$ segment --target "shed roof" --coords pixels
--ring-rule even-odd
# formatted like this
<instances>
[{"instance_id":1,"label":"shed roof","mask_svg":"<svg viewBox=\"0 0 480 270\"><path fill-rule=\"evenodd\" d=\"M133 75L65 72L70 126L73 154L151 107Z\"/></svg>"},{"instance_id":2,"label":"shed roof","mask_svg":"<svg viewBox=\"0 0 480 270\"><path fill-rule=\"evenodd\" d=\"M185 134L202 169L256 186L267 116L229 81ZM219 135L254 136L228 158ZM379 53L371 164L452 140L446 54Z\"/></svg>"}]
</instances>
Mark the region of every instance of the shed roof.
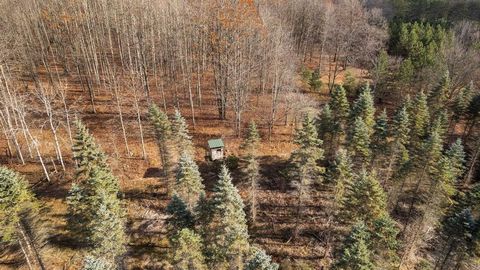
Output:
<instances>
[{"instance_id":1,"label":"shed roof","mask_svg":"<svg viewBox=\"0 0 480 270\"><path fill-rule=\"evenodd\" d=\"M208 145L210 149L216 148L220 148L224 147L224 145L223 140L219 138L220 139L214 139L208 140Z\"/></svg>"}]
</instances>

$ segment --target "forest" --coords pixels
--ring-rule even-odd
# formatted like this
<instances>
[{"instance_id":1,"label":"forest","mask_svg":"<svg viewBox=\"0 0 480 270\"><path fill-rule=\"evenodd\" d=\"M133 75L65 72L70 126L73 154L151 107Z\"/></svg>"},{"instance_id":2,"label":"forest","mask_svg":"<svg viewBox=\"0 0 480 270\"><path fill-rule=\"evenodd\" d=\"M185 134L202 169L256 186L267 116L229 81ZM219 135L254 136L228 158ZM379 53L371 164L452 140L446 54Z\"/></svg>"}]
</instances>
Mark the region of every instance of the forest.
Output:
<instances>
[{"instance_id":1,"label":"forest","mask_svg":"<svg viewBox=\"0 0 480 270\"><path fill-rule=\"evenodd\" d=\"M124 270L129 269L203 270L480 270L480 0L0 0L0 269Z\"/></svg>"}]
</instances>

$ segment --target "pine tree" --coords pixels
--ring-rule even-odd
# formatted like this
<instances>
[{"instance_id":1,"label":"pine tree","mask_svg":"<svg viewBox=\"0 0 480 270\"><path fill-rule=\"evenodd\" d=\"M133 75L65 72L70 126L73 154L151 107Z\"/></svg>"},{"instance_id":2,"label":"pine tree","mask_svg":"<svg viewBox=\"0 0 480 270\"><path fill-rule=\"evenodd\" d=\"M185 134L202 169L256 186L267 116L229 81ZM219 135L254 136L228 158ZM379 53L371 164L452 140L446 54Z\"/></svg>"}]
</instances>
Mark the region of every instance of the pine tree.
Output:
<instances>
[{"instance_id":1,"label":"pine tree","mask_svg":"<svg viewBox=\"0 0 480 270\"><path fill-rule=\"evenodd\" d=\"M335 262L333 269L342 270L371 270L375 269L374 264L372 261L372 255L369 248L368 244L370 240L370 236L366 227L363 223L357 223L352 229L350 233L344 243L341 251L339 254L340 256Z\"/></svg>"},{"instance_id":2,"label":"pine tree","mask_svg":"<svg viewBox=\"0 0 480 270\"><path fill-rule=\"evenodd\" d=\"M207 249L208 258L210 265L219 267L223 269L236 268L240 266L249 249L248 237L248 232L247 228L243 202L236 188L233 184L230 174L226 166L224 164L219 175L219 179L213 190L213 195L211 201L211 209L212 215L210 224L208 226L207 236L205 240L208 244Z\"/></svg>"},{"instance_id":3,"label":"pine tree","mask_svg":"<svg viewBox=\"0 0 480 270\"><path fill-rule=\"evenodd\" d=\"M193 212L195 227L195 231L199 233L203 239L207 239L209 231L208 227L212 219L213 219L212 202L208 200L205 193L201 193L199 199L195 208Z\"/></svg>"},{"instance_id":4,"label":"pine tree","mask_svg":"<svg viewBox=\"0 0 480 270\"><path fill-rule=\"evenodd\" d=\"M22 252L30 269L32 270L33 258L41 269L45 269L41 256L39 252L43 243L40 243L44 240L41 234L41 229L39 226L43 225L38 223L39 206L36 199L29 189L27 181L19 174L7 168L0 166L0 243L8 245L13 245L28 246L28 249L24 248ZM9 248L4 245L3 248Z\"/></svg>"},{"instance_id":5,"label":"pine tree","mask_svg":"<svg viewBox=\"0 0 480 270\"><path fill-rule=\"evenodd\" d=\"M187 205L191 209L195 206L201 193L204 192L204 187L200 173L197 165L193 159L187 153L183 153L179 161L176 178L176 182L174 187L174 191Z\"/></svg>"},{"instance_id":6,"label":"pine tree","mask_svg":"<svg viewBox=\"0 0 480 270\"><path fill-rule=\"evenodd\" d=\"M183 117L178 109L176 108L174 118L172 122L172 133L173 137L176 141L177 147L181 156L185 153L189 155L194 155L194 149L192 141L192 137L189 135L188 128L186 121Z\"/></svg>"},{"instance_id":7,"label":"pine tree","mask_svg":"<svg viewBox=\"0 0 480 270\"><path fill-rule=\"evenodd\" d=\"M374 133L372 139L372 147L376 158L377 157L386 153L388 144L388 137L389 133L388 124L388 117L386 111L386 109L384 109L377 119L374 128Z\"/></svg>"},{"instance_id":8,"label":"pine tree","mask_svg":"<svg viewBox=\"0 0 480 270\"><path fill-rule=\"evenodd\" d=\"M349 156L346 150L340 149L337 153L335 161L333 167L331 171L331 177L335 185L335 201L339 206L343 202L346 188L351 185L354 177L354 174L352 168L353 166Z\"/></svg>"},{"instance_id":9,"label":"pine tree","mask_svg":"<svg viewBox=\"0 0 480 270\"><path fill-rule=\"evenodd\" d=\"M205 259L202 253L202 242L201 237L191 230L187 228L181 229L173 242L173 250L172 261L173 269L178 270L206 270L207 268L205 263Z\"/></svg>"},{"instance_id":10,"label":"pine tree","mask_svg":"<svg viewBox=\"0 0 480 270\"><path fill-rule=\"evenodd\" d=\"M168 178L172 160L170 144L172 139L172 131L171 124L169 120L167 115L158 108L158 106L152 103L149 109L149 117L154 127L156 140L158 146L162 164L163 168L164 175ZM170 190L169 186L167 182L167 190Z\"/></svg>"},{"instance_id":11,"label":"pine tree","mask_svg":"<svg viewBox=\"0 0 480 270\"><path fill-rule=\"evenodd\" d=\"M373 223L375 219L378 219L386 213L386 195L376 178L375 173L367 173L365 169L363 169L347 190L345 196L342 207L344 218L347 222L364 221L368 225Z\"/></svg>"},{"instance_id":12,"label":"pine tree","mask_svg":"<svg viewBox=\"0 0 480 270\"><path fill-rule=\"evenodd\" d=\"M442 77L438 85L429 93L428 102L432 113L435 114L439 111L445 108L451 89L451 81L449 72L447 70Z\"/></svg>"},{"instance_id":13,"label":"pine tree","mask_svg":"<svg viewBox=\"0 0 480 270\"><path fill-rule=\"evenodd\" d=\"M415 69L411 59L410 58L406 58L401 62L399 70L397 75L398 79L398 80L402 85L404 87L406 86L407 89L410 88L410 84L411 84L414 78L415 73Z\"/></svg>"},{"instance_id":14,"label":"pine tree","mask_svg":"<svg viewBox=\"0 0 480 270\"><path fill-rule=\"evenodd\" d=\"M386 213L378 218L374 220L373 224L369 231L371 236L371 248L376 256L375 260L377 264L383 263L382 269L388 269L390 265L394 263L398 260L397 253L399 246L397 239L399 232L396 222Z\"/></svg>"},{"instance_id":15,"label":"pine tree","mask_svg":"<svg viewBox=\"0 0 480 270\"><path fill-rule=\"evenodd\" d=\"M246 155L245 159L247 164L244 170L247 180L250 186L249 193L249 201L250 219L253 225L256 221L257 205L257 197L258 181L260 176L259 169L259 165L256 157L257 149L259 145L260 140L260 136L256 127L255 123L252 121L249 126L245 140L243 143L242 148L246 151Z\"/></svg>"},{"instance_id":16,"label":"pine tree","mask_svg":"<svg viewBox=\"0 0 480 270\"><path fill-rule=\"evenodd\" d=\"M105 166L105 160L102 153L98 151L98 147L87 129L80 120L77 119L74 123L76 128L76 132L72 148L73 156L77 166L75 176L78 183L88 177L88 175L90 168L98 163Z\"/></svg>"},{"instance_id":17,"label":"pine tree","mask_svg":"<svg viewBox=\"0 0 480 270\"><path fill-rule=\"evenodd\" d=\"M345 89L341 86L337 86L332 90L331 97L329 102L329 106L332 111L332 115L335 123L338 124L340 129L344 130L347 121L350 113L350 107Z\"/></svg>"},{"instance_id":18,"label":"pine tree","mask_svg":"<svg viewBox=\"0 0 480 270\"><path fill-rule=\"evenodd\" d=\"M271 262L271 257L268 255L266 253L263 249L255 247L252 247L252 252L253 254L251 258L246 262L244 270L277 270L279 267L279 265Z\"/></svg>"},{"instance_id":19,"label":"pine tree","mask_svg":"<svg viewBox=\"0 0 480 270\"><path fill-rule=\"evenodd\" d=\"M473 97L472 95L473 91L473 82L471 82L468 86L461 89L461 90L456 97L454 101L453 108L454 117L455 122L457 122L463 117L464 117L467 112L469 105L470 104Z\"/></svg>"},{"instance_id":20,"label":"pine tree","mask_svg":"<svg viewBox=\"0 0 480 270\"><path fill-rule=\"evenodd\" d=\"M368 135L371 136L373 133L373 128L375 124L375 111L374 102L371 90L368 83L363 89L359 96L355 102L352 109L350 118L353 123L360 117L361 117L365 124L368 131Z\"/></svg>"},{"instance_id":21,"label":"pine tree","mask_svg":"<svg viewBox=\"0 0 480 270\"><path fill-rule=\"evenodd\" d=\"M73 237L77 239L85 240L95 256L100 257L113 263L115 257L121 254L124 250L123 246L126 241L126 237L124 233L125 221L125 213L122 203L118 198L119 190L119 185L117 180L113 175L107 164L106 156L95 143L93 138L79 121L77 124L77 131L74 149L75 155L79 164L76 175L83 180L76 185L72 185L67 201L69 212L67 216L68 227ZM72 224L77 221L79 224Z\"/></svg>"},{"instance_id":22,"label":"pine tree","mask_svg":"<svg viewBox=\"0 0 480 270\"><path fill-rule=\"evenodd\" d=\"M180 197L175 194L173 194L172 198L166 209L166 213L171 216L167 220L167 228L170 239L176 235L179 231L185 228L193 229L194 225L194 218L191 212L185 203Z\"/></svg>"},{"instance_id":23,"label":"pine tree","mask_svg":"<svg viewBox=\"0 0 480 270\"><path fill-rule=\"evenodd\" d=\"M383 86L388 75L388 54L386 50L382 49L379 54L377 58L373 72L374 80L375 83L374 88L375 90Z\"/></svg>"},{"instance_id":24,"label":"pine tree","mask_svg":"<svg viewBox=\"0 0 480 270\"><path fill-rule=\"evenodd\" d=\"M329 104L326 104L322 109L322 110L319 117L316 121L317 130L319 138L325 142L328 142L329 144L333 143L333 137L334 135L337 131L338 127L336 126L335 125L331 110Z\"/></svg>"},{"instance_id":25,"label":"pine tree","mask_svg":"<svg viewBox=\"0 0 480 270\"><path fill-rule=\"evenodd\" d=\"M394 117L393 122L391 133L393 140L390 147L390 156L386 174L385 181L389 180L395 170L408 162L410 158L409 153L407 149L407 145L409 141L410 126L410 122L409 115L407 109L407 103L405 103L397 112Z\"/></svg>"},{"instance_id":26,"label":"pine tree","mask_svg":"<svg viewBox=\"0 0 480 270\"><path fill-rule=\"evenodd\" d=\"M422 92L418 93L414 100L411 111L409 115L411 118L411 137L414 142L414 147L418 148L419 144L425 137L428 131L428 127L430 119L427 101L427 96Z\"/></svg>"},{"instance_id":27,"label":"pine tree","mask_svg":"<svg viewBox=\"0 0 480 270\"><path fill-rule=\"evenodd\" d=\"M291 159L294 169L290 172L293 179L292 184L295 189L297 196L297 220L296 222L297 226L302 214L302 207L310 195L310 190L311 184L315 181L321 181L321 174L325 173L325 168L318 165L316 161L323 159L324 150L321 147L322 141L318 137L314 124L310 117L306 115L302 124L302 128L297 130L295 137L295 143L300 147L292 153Z\"/></svg>"},{"instance_id":28,"label":"pine tree","mask_svg":"<svg viewBox=\"0 0 480 270\"><path fill-rule=\"evenodd\" d=\"M349 148L353 156L355 161L361 164L367 164L371 158L370 141L369 129L361 117L356 117L353 128L349 136L348 143L349 141Z\"/></svg>"},{"instance_id":29,"label":"pine tree","mask_svg":"<svg viewBox=\"0 0 480 270\"><path fill-rule=\"evenodd\" d=\"M451 160L452 166L452 170L455 177L456 178L460 177L464 172L465 170L466 156L463 145L461 139L457 139L450 147L446 153L446 156Z\"/></svg>"},{"instance_id":30,"label":"pine tree","mask_svg":"<svg viewBox=\"0 0 480 270\"><path fill-rule=\"evenodd\" d=\"M103 258L90 255L89 255L85 257L83 264L82 270L111 270L115 269L111 263Z\"/></svg>"}]
</instances>

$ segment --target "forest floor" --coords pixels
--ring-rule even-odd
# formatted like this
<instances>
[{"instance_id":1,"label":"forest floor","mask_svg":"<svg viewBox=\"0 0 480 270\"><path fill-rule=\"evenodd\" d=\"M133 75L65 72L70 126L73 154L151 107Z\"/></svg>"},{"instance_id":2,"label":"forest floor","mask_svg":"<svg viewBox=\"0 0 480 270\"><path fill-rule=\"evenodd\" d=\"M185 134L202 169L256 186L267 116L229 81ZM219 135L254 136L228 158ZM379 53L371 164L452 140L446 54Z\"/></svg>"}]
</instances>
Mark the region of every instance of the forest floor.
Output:
<instances>
[{"instance_id":1,"label":"forest floor","mask_svg":"<svg viewBox=\"0 0 480 270\"><path fill-rule=\"evenodd\" d=\"M72 112L82 119L103 149L109 156L109 162L120 183L128 213L127 235L129 239L125 261L128 269L160 269L168 246L163 225L166 217L165 208L168 202L164 180L159 170L160 162L152 128L148 122L146 98L140 100L141 116L147 157L142 159L142 150L132 93L127 89L121 90L123 111L130 156L127 153L112 95L107 90L100 87L96 89L95 105L96 113L92 113L88 96L72 74L64 78L68 83L67 96ZM328 263L334 243L330 242L330 236L343 227L334 226L330 212L333 192L322 183L317 184L300 223L301 232L296 238L292 238L292 231L295 226L295 197L288 181L282 172L293 149L292 138L296 121L285 121L285 113L281 110L270 141L266 137L266 124L271 101L269 95L251 95L251 104L244 114L245 126L252 118L259 126L263 140L259 150L261 171L259 198L258 223L249 230L252 241L266 249L277 263L287 259L305 263L315 270ZM51 236L43 255L47 269L79 269L83 256L82 251L72 245L65 235L66 196L71 185L74 167L71 157L70 142L64 127L60 129L62 150L65 155L66 172L62 172L59 162L52 162L55 156L52 140L48 129L32 131L43 143L41 147L52 178L49 183L43 175L41 165L33 158L28 158L25 165L8 158L4 155L0 156L0 162L22 173L32 184L34 192L48 210L45 216ZM190 109L186 95L180 94L181 111L190 124L190 130L196 149L196 157L208 191L216 180L217 165L205 160L205 146L208 139L220 137L225 141L227 154L240 156L239 147L241 140L233 132L230 113L227 120L218 120L212 84L207 76L202 83L203 90L202 105L195 108L196 128L192 126ZM327 100L328 92L325 85L320 92L312 93L299 77L297 84L303 95L308 95L308 99L313 100L316 108ZM232 177L243 198L247 198L247 184L242 179L241 169L232 171ZM152 87L151 99L158 104L162 105L160 92ZM0 261L0 269L21 269L14 265L2 265L7 259ZM0 141L0 153L6 153L6 143L3 137ZM167 100L172 101L172 90L165 85ZM167 102L168 113L173 114L174 102ZM352 73L360 77L364 72L352 68ZM343 81L343 71L337 81ZM311 69L316 65L310 64ZM321 79L326 82L325 76Z\"/></svg>"}]
</instances>

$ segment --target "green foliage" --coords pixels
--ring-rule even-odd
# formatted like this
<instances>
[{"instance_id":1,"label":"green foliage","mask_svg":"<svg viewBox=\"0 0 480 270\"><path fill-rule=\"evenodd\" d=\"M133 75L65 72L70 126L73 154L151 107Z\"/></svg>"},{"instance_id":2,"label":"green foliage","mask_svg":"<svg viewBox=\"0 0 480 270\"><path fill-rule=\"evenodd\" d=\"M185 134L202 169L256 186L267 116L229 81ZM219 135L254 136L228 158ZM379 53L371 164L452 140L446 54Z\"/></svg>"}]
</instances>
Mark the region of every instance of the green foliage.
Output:
<instances>
[{"instance_id":1,"label":"green foliage","mask_svg":"<svg viewBox=\"0 0 480 270\"><path fill-rule=\"evenodd\" d=\"M28 188L28 184L22 176L12 170L4 167L0 167L0 240L4 242L10 243L15 242L19 228L19 223L24 215L29 212L37 209L36 200Z\"/></svg>"},{"instance_id":2,"label":"green foliage","mask_svg":"<svg viewBox=\"0 0 480 270\"><path fill-rule=\"evenodd\" d=\"M73 185L67 198L68 209L67 220L67 225L73 238L86 242L96 257L100 257L108 261L112 261L125 250L123 246L126 241L126 237L124 232L125 222L125 212L120 200L118 199L119 189L118 181L113 175L107 164L105 155L95 143L92 137L81 123L77 121L77 130L76 139L74 145L74 157L76 157L79 165L75 175L84 181Z\"/></svg>"},{"instance_id":3,"label":"green foliage","mask_svg":"<svg viewBox=\"0 0 480 270\"><path fill-rule=\"evenodd\" d=\"M202 253L203 244L202 243L201 237L191 230L186 228L181 229L173 242L173 248L172 261L173 269L178 270L204 270L208 268L205 263L205 259Z\"/></svg>"},{"instance_id":4,"label":"green foliage","mask_svg":"<svg viewBox=\"0 0 480 270\"><path fill-rule=\"evenodd\" d=\"M189 135L188 128L186 121L177 108L175 112L174 118L172 122L172 133L173 137L176 141L177 147L181 155L185 153L189 155L193 155L194 151L192 140L192 137Z\"/></svg>"},{"instance_id":5,"label":"green foliage","mask_svg":"<svg viewBox=\"0 0 480 270\"><path fill-rule=\"evenodd\" d=\"M345 79L342 87L345 89L349 96L355 96L359 87L359 83L357 81L355 77L350 71L346 71L345 74Z\"/></svg>"},{"instance_id":6,"label":"green foliage","mask_svg":"<svg viewBox=\"0 0 480 270\"><path fill-rule=\"evenodd\" d=\"M394 117L393 122L391 134L393 138L392 147L392 163L398 163L403 164L409 160L409 154L406 147L409 142L410 136L409 137L410 129L410 122L409 115L407 109L408 103L405 103L396 113Z\"/></svg>"},{"instance_id":7,"label":"green foliage","mask_svg":"<svg viewBox=\"0 0 480 270\"><path fill-rule=\"evenodd\" d=\"M372 260L372 255L370 250L368 244L370 240L370 236L366 227L363 223L357 223L352 229L350 233L346 239L344 243L341 251L340 256L335 262L333 269L342 270L371 270L375 269L374 264Z\"/></svg>"},{"instance_id":8,"label":"green foliage","mask_svg":"<svg viewBox=\"0 0 480 270\"><path fill-rule=\"evenodd\" d=\"M224 162L224 163L230 171L231 170L237 170L239 166L240 158L233 154L228 156L227 157Z\"/></svg>"},{"instance_id":9,"label":"green foliage","mask_svg":"<svg viewBox=\"0 0 480 270\"><path fill-rule=\"evenodd\" d=\"M348 186L342 205L342 213L344 220L350 222L363 221L367 224L372 224L377 219L385 215L386 211L386 194L376 178L375 173L368 173L364 168L350 186Z\"/></svg>"},{"instance_id":10,"label":"green foliage","mask_svg":"<svg viewBox=\"0 0 480 270\"><path fill-rule=\"evenodd\" d=\"M385 84L388 74L389 69L388 54L386 50L382 49L377 57L374 67L373 72L372 72L375 84L375 89L377 89Z\"/></svg>"},{"instance_id":11,"label":"green foliage","mask_svg":"<svg viewBox=\"0 0 480 270\"><path fill-rule=\"evenodd\" d=\"M312 91L318 91L320 90L322 85L322 81L320 80L320 76L319 71L317 68L312 74L308 83Z\"/></svg>"},{"instance_id":12,"label":"green foliage","mask_svg":"<svg viewBox=\"0 0 480 270\"><path fill-rule=\"evenodd\" d=\"M363 164L366 164L369 160L371 156L370 141L370 135L368 127L360 116L355 119L353 128L349 135L348 141L349 143L349 148L355 159L359 161Z\"/></svg>"},{"instance_id":13,"label":"green foliage","mask_svg":"<svg viewBox=\"0 0 480 270\"><path fill-rule=\"evenodd\" d=\"M149 108L149 117L154 127L156 140L158 146L163 167L164 174L168 177L168 173L170 169L171 163L171 152L169 144L172 137L172 127L167 115L158 108L158 106L152 103L152 104Z\"/></svg>"},{"instance_id":14,"label":"green foliage","mask_svg":"<svg viewBox=\"0 0 480 270\"><path fill-rule=\"evenodd\" d=\"M325 141L333 135L333 134L337 129L337 128L334 123L334 119L333 118L331 109L329 104L326 104L322 109L319 119L318 118L316 122L317 130L319 138Z\"/></svg>"},{"instance_id":15,"label":"green foliage","mask_svg":"<svg viewBox=\"0 0 480 270\"><path fill-rule=\"evenodd\" d=\"M292 179L292 185L295 190L297 198L297 211L298 215L302 214L301 208L306 200L310 197L310 189L312 184L316 181L321 183L322 175L325 171L325 168L318 165L316 162L324 158L324 150L321 148L322 142L318 137L317 132L312 119L307 115L303 118L302 129L297 129L294 142L299 146L292 154L290 160L294 168L289 172Z\"/></svg>"},{"instance_id":16,"label":"green foliage","mask_svg":"<svg viewBox=\"0 0 480 270\"><path fill-rule=\"evenodd\" d=\"M439 83L435 88L430 91L428 98L428 102L432 112L435 114L444 109L448 100L451 89L451 81L450 76L448 71L446 71L442 77Z\"/></svg>"},{"instance_id":17,"label":"green foliage","mask_svg":"<svg viewBox=\"0 0 480 270\"><path fill-rule=\"evenodd\" d=\"M251 121L248 127L246 136L244 141L241 146L241 148L245 150L247 153L247 155L255 155L261 139L256 125L254 121Z\"/></svg>"},{"instance_id":18,"label":"green foliage","mask_svg":"<svg viewBox=\"0 0 480 270\"><path fill-rule=\"evenodd\" d=\"M430 119L429 111L427 101L427 96L421 91L415 98L412 104L411 113L410 113L412 120L411 130L412 134L412 138L414 138L414 141L419 141L423 139L427 133Z\"/></svg>"},{"instance_id":19,"label":"green foliage","mask_svg":"<svg viewBox=\"0 0 480 270\"><path fill-rule=\"evenodd\" d=\"M335 161L333 167L331 171L331 178L335 185L335 203L340 204L343 202L345 193L346 187L351 186L354 175L352 168L352 163L348 154L346 150L340 149L337 153Z\"/></svg>"},{"instance_id":20,"label":"green foliage","mask_svg":"<svg viewBox=\"0 0 480 270\"><path fill-rule=\"evenodd\" d=\"M229 172L226 166L222 166L218 181L214 187L211 202L211 216L206 238L205 242L209 243L207 249L208 259L211 265L228 268L233 267L238 267L241 263L242 258L246 255L249 249L248 234L244 210L244 205L236 187L232 184L232 180Z\"/></svg>"},{"instance_id":21,"label":"green foliage","mask_svg":"<svg viewBox=\"0 0 480 270\"><path fill-rule=\"evenodd\" d=\"M252 252L253 254L250 259L246 262L244 270L277 270L279 267L279 265L271 262L271 257L265 253L263 249L255 247L252 247Z\"/></svg>"},{"instance_id":22,"label":"green foliage","mask_svg":"<svg viewBox=\"0 0 480 270\"><path fill-rule=\"evenodd\" d=\"M194 218L191 212L188 208L185 202L178 196L174 194L171 200L166 209L166 213L170 216L167 220L167 228L170 239L174 236L181 230L185 228L192 229L194 226Z\"/></svg>"},{"instance_id":23,"label":"green foliage","mask_svg":"<svg viewBox=\"0 0 480 270\"><path fill-rule=\"evenodd\" d=\"M410 58L405 58L401 63L398 72L397 76L397 80L402 84L408 88L413 81L415 74L415 68Z\"/></svg>"},{"instance_id":24,"label":"green foliage","mask_svg":"<svg viewBox=\"0 0 480 270\"><path fill-rule=\"evenodd\" d=\"M371 136L373 133L373 128L375 124L375 111L374 102L371 90L369 85L367 84L363 89L359 96L355 102L352 109L350 118L352 122L356 122L359 117L361 117L368 131L368 136Z\"/></svg>"},{"instance_id":25,"label":"green foliage","mask_svg":"<svg viewBox=\"0 0 480 270\"><path fill-rule=\"evenodd\" d=\"M82 270L112 270L116 268L112 265L112 263L100 257L96 257L91 255L89 255L85 257L83 264Z\"/></svg>"},{"instance_id":26,"label":"green foliage","mask_svg":"<svg viewBox=\"0 0 480 270\"><path fill-rule=\"evenodd\" d=\"M184 152L181 156L179 161L174 189L174 191L187 205L191 209L195 206L201 193L205 192L204 191L204 187L200 173L197 165L190 155Z\"/></svg>"},{"instance_id":27,"label":"green foliage","mask_svg":"<svg viewBox=\"0 0 480 270\"><path fill-rule=\"evenodd\" d=\"M375 153L375 156L381 155L381 154L387 152L388 140L389 131L388 126L388 117L385 108L379 116L378 116L374 127L374 131L372 139L372 147Z\"/></svg>"},{"instance_id":28,"label":"green foliage","mask_svg":"<svg viewBox=\"0 0 480 270\"><path fill-rule=\"evenodd\" d=\"M388 214L384 214L373 222L373 225L370 231L371 237L371 247L374 252L381 258L376 261L383 260L387 260L387 263L394 262L398 259L396 253L399 247L397 237L400 231L399 230L396 223Z\"/></svg>"},{"instance_id":29,"label":"green foliage","mask_svg":"<svg viewBox=\"0 0 480 270\"><path fill-rule=\"evenodd\" d=\"M336 86L331 93L331 98L329 102L329 107L332 111L333 123L332 130L333 128L334 133L344 133L350 112L350 107L345 89L341 86Z\"/></svg>"},{"instance_id":30,"label":"green foliage","mask_svg":"<svg viewBox=\"0 0 480 270\"><path fill-rule=\"evenodd\" d=\"M303 81L306 83L309 83L311 81L313 72L309 68L305 67L302 68L302 73L301 73Z\"/></svg>"}]
</instances>

